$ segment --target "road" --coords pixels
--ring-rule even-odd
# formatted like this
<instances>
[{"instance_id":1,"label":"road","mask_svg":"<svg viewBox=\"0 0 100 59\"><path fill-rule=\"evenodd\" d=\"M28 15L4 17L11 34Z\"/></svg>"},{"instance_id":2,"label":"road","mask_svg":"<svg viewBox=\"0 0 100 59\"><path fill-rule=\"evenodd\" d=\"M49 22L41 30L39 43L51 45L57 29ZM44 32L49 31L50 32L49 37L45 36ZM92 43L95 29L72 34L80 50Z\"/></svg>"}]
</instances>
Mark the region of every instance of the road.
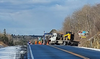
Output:
<instances>
[{"instance_id":1,"label":"road","mask_svg":"<svg viewBox=\"0 0 100 59\"><path fill-rule=\"evenodd\" d=\"M61 46L53 45L55 46L51 45L52 46L46 45L29 45L30 55L29 53L30 57L29 59L100 59L100 52L98 51L97 51L86 49L76 47L68 46Z\"/></svg>"}]
</instances>

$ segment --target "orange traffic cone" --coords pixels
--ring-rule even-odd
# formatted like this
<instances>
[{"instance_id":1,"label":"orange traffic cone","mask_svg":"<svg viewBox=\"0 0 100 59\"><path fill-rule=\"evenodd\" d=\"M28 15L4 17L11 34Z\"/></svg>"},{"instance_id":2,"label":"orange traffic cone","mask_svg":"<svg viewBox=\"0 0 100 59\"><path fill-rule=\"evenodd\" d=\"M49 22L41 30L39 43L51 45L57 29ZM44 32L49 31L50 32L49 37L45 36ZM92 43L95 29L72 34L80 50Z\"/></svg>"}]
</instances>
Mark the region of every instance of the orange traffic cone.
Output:
<instances>
[{"instance_id":1,"label":"orange traffic cone","mask_svg":"<svg viewBox=\"0 0 100 59\"><path fill-rule=\"evenodd\" d=\"M37 43L37 41L35 41L35 46Z\"/></svg>"},{"instance_id":2,"label":"orange traffic cone","mask_svg":"<svg viewBox=\"0 0 100 59\"><path fill-rule=\"evenodd\" d=\"M40 41L37 43L40 44Z\"/></svg>"},{"instance_id":3,"label":"orange traffic cone","mask_svg":"<svg viewBox=\"0 0 100 59\"><path fill-rule=\"evenodd\" d=\"M48 43L48 41L46 45L50 45Z\"/></svg>"},{"instance_id":4,"label":"orange traffic cone","mask_svg":"<svg viewBox=\"0 0 100 59\"><path fill-rule=\"evenodd\" d=\"M42 45L42 43L39 44Z\"/></svg>"},{"instance_id":5,"label":"orange traffic cone","mask_svg":"<svg viewBox=\"0 0 100 59\"><path fill-rule=\"evenodd\" d=\"M41 41L39 41L38 44L41 45L42 45Z\"/></svg>"}]
</instances>

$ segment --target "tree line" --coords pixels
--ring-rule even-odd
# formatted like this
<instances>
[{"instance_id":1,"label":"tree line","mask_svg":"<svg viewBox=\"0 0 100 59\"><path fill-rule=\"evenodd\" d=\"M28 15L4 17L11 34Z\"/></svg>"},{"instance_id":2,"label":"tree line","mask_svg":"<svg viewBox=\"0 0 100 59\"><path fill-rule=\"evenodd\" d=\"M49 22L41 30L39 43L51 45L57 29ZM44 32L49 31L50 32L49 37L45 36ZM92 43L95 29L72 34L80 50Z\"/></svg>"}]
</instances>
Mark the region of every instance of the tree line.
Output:
<instances>
[{"instance_id":1,"label":"tree line","mask_svg":"<svg viewBox=\"0 0 100 59\"><path fill-rule=\"evenodd\" d=\"M65 35L66 31L70 31L74 33L79 33L77 32L81 30L82 31L88 31L89 33L88 39L89 38L93 36L99 32L100 32L100 4L98 4L93 6L89 5L86 5L81 9L77 11L74 12L71 16L67 16L65 20L64 21L63 26L61 30L61 33L62 31ZM74 35L76 36L76 39L79 39L77 35L79 34ZM82 42L84 42L83 40Z\"/></svg>"},{"instance_id":2,"label":"tree line","mask_svg":"<svg viewBox=\"0 0 100 59\"><path fill-rule=\"evenodd\" d=\"M13 41L11 35L7 34L6 35L6 30L5 28L3 33L0 33L0 41L1 41L5 44L11 46L13 45Z\"/></svg>"},{"instance_id":3,"label":"tree line","mask_svg":"<svg viewBox=\"0 0 100 59\"><path fill-rule=\"evenodd\" d=\"M100 31L100 24L99 26L100 22L100 4L94 6L86 5L81 9L75 12L70 16L66 17L66 18L63 24L63 30L65 34L65 31L71 31L76 33L77 32L80 30L84 30L89 31L89 34L92 35L93 35L99 31Z\"/></svg>"}]
</instances>

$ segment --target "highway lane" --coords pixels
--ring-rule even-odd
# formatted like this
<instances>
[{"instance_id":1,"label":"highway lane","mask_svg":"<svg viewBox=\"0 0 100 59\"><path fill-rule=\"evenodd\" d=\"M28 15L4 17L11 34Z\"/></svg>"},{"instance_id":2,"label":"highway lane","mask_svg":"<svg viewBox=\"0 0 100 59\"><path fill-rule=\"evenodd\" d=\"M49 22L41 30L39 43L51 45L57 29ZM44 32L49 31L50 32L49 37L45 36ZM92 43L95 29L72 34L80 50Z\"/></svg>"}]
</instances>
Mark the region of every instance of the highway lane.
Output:
<instances>
[{"instance_id":1,"label":"highway lane","mask_svg":"<svg viewBox=\"0 0 100 59\"><path fill-rule=\"evenodd\" d=\"M32 52L32 54L34 58L32 59L41 59L39 58L44 59L84 59L77 56L73 55L69 53L67 53L65 52L50 46L44 45L30 45Z\"/></svg>"},{"instance_id":2,"label":"highway lane","mask_svg":"<svg viewBox=\"0 0 100 59\"><path fill-rule=\"evenodd\" d=\"M78 48L79 47L66 46L54 46L65 50L67 50L77 54L87 57L90 59L100 59L100 51L96 51L88 49Z\"/></svg>"},{"instance_id":3,"label":"highway lane","mask_svg":"<svg viewBox=\"0 0 100 59\"><path fill-rule=\"evenodd\" d=\"M75 47L67 46L55 46L41 45L30 45L30 48L32 53L31 54L32 58L30 59L89 59L87 58L92 59L100 59L100 55L99 57L100 53L100 52L96 51L94 51L86 49L79 48Z\"/></svg>"}]
</instances>

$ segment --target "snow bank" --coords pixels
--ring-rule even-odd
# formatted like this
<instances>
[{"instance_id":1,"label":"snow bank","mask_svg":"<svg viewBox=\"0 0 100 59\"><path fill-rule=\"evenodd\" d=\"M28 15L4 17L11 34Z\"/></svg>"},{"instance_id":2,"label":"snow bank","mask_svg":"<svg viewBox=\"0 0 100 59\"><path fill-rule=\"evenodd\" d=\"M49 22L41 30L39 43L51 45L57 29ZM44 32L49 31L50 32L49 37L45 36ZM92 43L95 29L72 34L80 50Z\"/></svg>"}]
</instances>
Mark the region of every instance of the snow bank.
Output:
<instances>
[{"instance_id":1,"label":"snow bank","mask_svg":"<svg viewBox=\"0 0 100 59\"><path fill-rule=\"evenodd\" d=\"M18 46L12 46L10 47L0 48L0 59L15 59L16 57L16 55L20 49L20 47Z\"/></svg>"},{"instance_id":2,"label":"snow bank","mask_svg":"<svg viewBox=\"0 0 100 59\"><path fill-rule=\"evenodd\" d=\"M91 50L100 51L100 49L91 48L83 47L77 47L80 48L87 49Z\"/></svg>"}]
</instances>

